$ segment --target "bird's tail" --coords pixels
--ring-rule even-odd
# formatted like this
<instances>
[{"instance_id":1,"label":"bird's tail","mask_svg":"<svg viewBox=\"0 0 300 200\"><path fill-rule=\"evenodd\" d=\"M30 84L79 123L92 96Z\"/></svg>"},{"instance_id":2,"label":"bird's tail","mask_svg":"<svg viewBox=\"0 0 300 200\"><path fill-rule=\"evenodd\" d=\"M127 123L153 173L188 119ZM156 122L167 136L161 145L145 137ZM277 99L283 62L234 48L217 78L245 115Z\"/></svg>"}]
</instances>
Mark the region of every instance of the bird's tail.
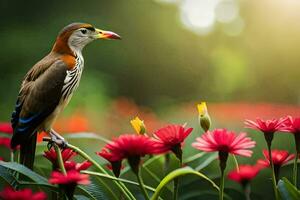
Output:
<instances>
[{"instance_id":1,"label":"bird's tail","mask_svg":"<svg viewBox=\"0 0 300 200\"><path fill-rule=\"evenodd\" d=\"M34 161L35 157L36 143L37 137L37 133L34 133L30 138L25 144L21 144L20 147L20 164L22 164L32 170L33 168Z\"/></svg>"}]
</instances>

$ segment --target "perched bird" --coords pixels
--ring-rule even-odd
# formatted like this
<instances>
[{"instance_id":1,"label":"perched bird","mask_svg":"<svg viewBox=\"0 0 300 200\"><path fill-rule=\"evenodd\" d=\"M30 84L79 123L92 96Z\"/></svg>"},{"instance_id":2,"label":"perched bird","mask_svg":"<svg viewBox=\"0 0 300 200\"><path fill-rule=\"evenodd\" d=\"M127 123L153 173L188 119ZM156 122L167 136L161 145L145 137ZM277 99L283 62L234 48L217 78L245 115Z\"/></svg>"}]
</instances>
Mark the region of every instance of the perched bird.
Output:
<instances>
[{"instance_id":1,"label":"perched bird","mask_svg":"<svg viewBox=\"0 0 300 200\"><path fill-rule=\"evenodd\" d=\"M84 66L84 60L82 54L82 49L89 43L98 39L120 39L120 36L115 33L98 29L89 24L81 23L72 23L61 30L57 37L54 45L50 53L34 65L28 72L23 80L12 116L11 122L14 131L11 142L11 147L14 148L20 144L20 162L29 168L33 168L35 153L37 133L43 131L47 132L51 137L52 141L63 146L66 144L65 139L52 129L52 125L57 117L69 102L75 89L78 87Z\"/></svg>"}]
</instances>

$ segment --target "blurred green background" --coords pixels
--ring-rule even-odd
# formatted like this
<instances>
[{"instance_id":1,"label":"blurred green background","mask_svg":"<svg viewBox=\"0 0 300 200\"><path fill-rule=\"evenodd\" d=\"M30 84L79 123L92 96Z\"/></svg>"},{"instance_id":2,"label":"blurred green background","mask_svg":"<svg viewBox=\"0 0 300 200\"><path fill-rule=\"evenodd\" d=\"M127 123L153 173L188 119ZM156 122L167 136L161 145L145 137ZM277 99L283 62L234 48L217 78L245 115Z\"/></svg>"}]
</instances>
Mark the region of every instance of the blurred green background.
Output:
<instances>
[{"instance_id":1,"label":"blurred green background","mask_svg":"<svg viewBox=\"0 0 300 200\"><path fill-rule=\"evenodd\" d=\"M16 98L22 78L27 71L40 59L50 51L58 32L66 25L72 22L88 22L100 28L114 31L122 36L123 41L98 41L91 44L84 50L85 64L85 69L81 84L69 107L86 106L100 106L100 111L109 100L120 96L124 96L134 100L138 105L145 105L158 110L162 107L179 102L205 100L212 102L229 102L236 101L285 103L299 105L300 100L299 85L300 63L299 54L300 50L299 1L293 0L284 1L278 0L274 1L198 0L131 0L121 1L117 0L105 1L98 0L80 1L29 1L5 0L0 2L2 23L0 35L1 46L0 53L0 82L0 111L2 120L8 119Z\"/></svg>"}]
</instances>

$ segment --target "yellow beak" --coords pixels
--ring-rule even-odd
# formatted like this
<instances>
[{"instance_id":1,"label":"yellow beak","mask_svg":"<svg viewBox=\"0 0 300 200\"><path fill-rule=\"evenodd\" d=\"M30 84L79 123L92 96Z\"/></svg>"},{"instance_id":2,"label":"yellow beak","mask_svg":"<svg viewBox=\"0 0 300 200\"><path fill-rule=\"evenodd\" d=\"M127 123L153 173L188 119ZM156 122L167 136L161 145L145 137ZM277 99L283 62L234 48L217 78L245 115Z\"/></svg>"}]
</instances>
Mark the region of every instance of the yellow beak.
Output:
<instances>
[{"instance_id":1,"label":"yellow beak","mask_svg":"<svg viewBox=\"0 0 300 200\"><path fill-rule=\"evenodd\" d=\"M96 29L96 34L97 32L96 38L99 39L121 39L121 37L117 34L113 32L109 31L99 30L101 29Z\"/></svg>"}]
</instances>

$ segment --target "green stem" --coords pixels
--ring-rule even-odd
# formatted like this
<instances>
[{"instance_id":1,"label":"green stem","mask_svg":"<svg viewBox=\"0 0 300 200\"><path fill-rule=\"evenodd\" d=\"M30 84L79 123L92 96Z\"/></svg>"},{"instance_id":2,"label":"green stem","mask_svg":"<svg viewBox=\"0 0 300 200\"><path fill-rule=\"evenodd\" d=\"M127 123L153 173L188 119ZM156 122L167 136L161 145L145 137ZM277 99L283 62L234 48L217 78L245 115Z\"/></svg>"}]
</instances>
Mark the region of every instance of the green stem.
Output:
<instances>
[{"instance_id":1,"label":"green stem","mask_svg":"<svg viewBox=\"0 0 300 200\"><path fill-rule=\"evenodd\" d=\"M10 161L13 162L14 162L14 150L11 150L10 153Z\"/></svg>"},{"instance_id":2,"label":"green stem","mask_svg":"<svg viewBox=\"0 0 300 200\"><path fill-rule=\"evenodd\" d=\"M224 174L224 170L221 169L221 174L220 185L219 196L219 200L223 200L224 196L224 181L225 177Z\"/></svg>"},{"instance_id":3,"label":"green stem","mask_svg":"<svg viewBox=\"0 0 300 200\"><path fill-rule=\"evenodd\" d=\"M298 167L297 163L299 154L300 152L300 137L299 133L294 133L294 137L296 149L296 153L294 162L293 175L293 182L295 187L298 188L297 185L297 181L298 175L297 171Z\"/></svg>"},{"instance_id":4,"label":"green stem","mask_svg":"<svg viewBox=\"0 0 300 200\"><path fill-rule=\"evenodd\" d=\"M296 154L294 161L293 174L293 182L295 187L297 188L297 176L298 178L297 171L297 165L299 153L297 151Z\"/></svg>"},{"instance_id":5,"label":"green stem","mask_svg":"<svg viewBox=\"0 0 300 200\"><path fill-rule=\"evenodd\" d=\"M150 199L147 192L145 187L143 181L141 174L141 169L139 168L138 172L136 174L139 185L144 196L146 200L149 200Z\"/></svg>"},{"instance_id":6,"label":"green stem","mask_svg":"<svg viewBox=\"0 0 300 200\"><path fill-rule=\"evenodd\" d=\"M85 159L89 161L101 172L105 174L108 174L97 162L80 149L77 147L70 144L67 144L67 147L71 149L76 152ZM126 198L131 200L135 200L135 198L131 192L128 189L122 182L114 181L116 184L126 197Z\"/></svg>"},{"instance_id":7,"label":"green stem","mask_svg":"<svg viewBox=\"0 0 300 200\"><path fill-rule=\"evenodd\" d=\"M53 143L54 148L57 156L57 160L62 173L65 175L67 174L65 169L62 157L61 152L58 146L56 145L58 144Z\"/></svg>"},{"instance_id":8,"label":"green stem","mask_svg":"<svg viewBox=\"0 0 300 200\"><path fill-rule=\"evenodd\" d=\"M219 165L221 174L220 181L219 199L219 200L223 200L224 198L224 187L225 175L225 171L227 163L228 157L228 152L224 151L219 151L219 158L220 162Z\"/></svg>"},{"instance_id":9,"label":"green stem","mask_svg":"<svg viewBox=\"0 0 300 200\"><path fill-rule=\"evenodd\" d=\"M239 166L236 156L232 154L235 165L238 172L239 172Z\"/></svg>"},{"instance_id":10,"label":"green stem","mask_svg":"<svg viewBox=\"0 0 300 200\"><path fill-rule=\"evenodd\" d=\"M174 194L173 199L176 200L178 199L179 181L179 177L178 177L174 179ZM180 148L180 153L178 154L179 164L179 169L182 165L182 152Z\"/></svg>"},{"instance_id":11,"label":"green stem","mask_svg":"<svg viewBox=\"0 0 300 200\"><path fill-rule=\"evenodd\" d=\"M272 172L272 179L273 187L275 198L277 200L279 199L278 194L276 179L275 174L274 166L272 158L271 145L269 144L267 145L268 147L269 160Z\"/></svg>"},{"instance_id":12,"label":"green stem","mask_svg":"<svg viewBox=\"0 0 300 200\"><path fill-rule=\"evenodd\" d=\"M183 153L181 148L181 144L178 144L176 145L171 149L174 154L175 154L179 161L179 168L181 168L182 164L182 155ZM179 177L178 177L174 179L174 193L173 200L177 200L178 198L179 181Z\"/></svg>"},{"instance_id":13,"label":"green stem","mask_svg":"<svg viewBox=\"0 0 300 200\"><path fill-rule=\"evenodd\" d=\"M246 200L251 200L250 193L251 195L251 187L249 181L244 187L244 192Z\"/></svg>"}]
</instances>

